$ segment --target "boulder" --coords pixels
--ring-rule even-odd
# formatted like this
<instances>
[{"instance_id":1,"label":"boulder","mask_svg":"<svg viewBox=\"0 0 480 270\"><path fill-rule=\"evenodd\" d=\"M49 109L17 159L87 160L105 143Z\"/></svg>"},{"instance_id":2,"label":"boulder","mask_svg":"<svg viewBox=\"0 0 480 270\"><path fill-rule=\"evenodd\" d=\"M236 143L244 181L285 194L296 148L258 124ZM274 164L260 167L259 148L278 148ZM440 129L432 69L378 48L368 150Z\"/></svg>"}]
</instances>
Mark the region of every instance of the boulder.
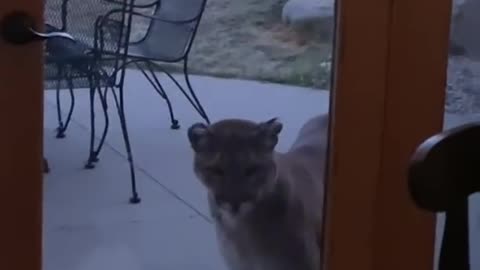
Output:
<instances>
[{"instance_id":1,"label":"boulder","mask_svg":"<svg viewBox=\"0 0 480 270\"><path fill-rule=\"evenodd\" d=\"M466 56L476 61L480 61L480 33L478 29L480 25L480 0L454 0L453 3L451 27L451 31L450 35L451 41L451 53L455 54L459 51Z\"/></svg>"},{"instance_id":2,"label":"boulder","mask_svg":"<svg viewBox=\"0 0 480 270\"><path fill-rule=\"evenodd\" d=\"M453 17L457 16L460 12L463 6L467 0L453 0L452 3L452 13Z\"/></svg>"},{"instance_id":3,"label":"boulder","mask_svg":"<svg viewBox=\"0 0 480 270\"><path fill-rule=\"evenodd\" d=\"M289 25L296 27L300 27L317 23L321 23L326 20L329 21L333 21L334 13L334 0L288 0L284 6L282 12L282 18L283 22Z\"/></svg>"}]
</instances>

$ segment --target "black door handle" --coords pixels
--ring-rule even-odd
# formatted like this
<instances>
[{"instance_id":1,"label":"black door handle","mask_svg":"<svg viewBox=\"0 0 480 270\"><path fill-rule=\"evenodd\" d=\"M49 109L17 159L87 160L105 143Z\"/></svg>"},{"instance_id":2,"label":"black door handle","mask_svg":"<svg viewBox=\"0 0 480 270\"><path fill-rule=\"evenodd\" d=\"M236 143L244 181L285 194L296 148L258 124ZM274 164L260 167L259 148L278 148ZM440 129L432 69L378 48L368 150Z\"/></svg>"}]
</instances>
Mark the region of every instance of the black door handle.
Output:
<instances>
[{"instance_id":1,"label":"black door handle","mask_svg":"<svg viewBox=\"0 0 480 270\"><path fill-rule=\"evenodd\" d=\"M41 33L35 30L35 24L33 18L24 12L12 12L0 20L0 37L11 44L20 45L28 43L35 41L42 41L51 38L61 38L68 39L74 41L75 39L69 34L65 32L55 32Z\"/></svg>"}]
</instances>

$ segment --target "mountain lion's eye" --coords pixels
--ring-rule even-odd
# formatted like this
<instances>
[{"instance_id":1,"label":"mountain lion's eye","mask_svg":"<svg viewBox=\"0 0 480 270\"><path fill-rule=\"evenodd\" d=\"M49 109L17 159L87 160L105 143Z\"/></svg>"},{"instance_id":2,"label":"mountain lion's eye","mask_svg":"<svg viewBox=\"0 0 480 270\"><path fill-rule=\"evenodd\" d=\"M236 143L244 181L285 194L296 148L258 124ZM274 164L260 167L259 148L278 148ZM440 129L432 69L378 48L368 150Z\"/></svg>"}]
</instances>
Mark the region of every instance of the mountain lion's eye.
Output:
<instances>
[{"instance_id":1,"label":"mountain lion's eye","mask_svg":"<svg viewBox=\"0 0 480 270\"><path fill-rule=\"evenodd\" d=\"M211 174L217 177L222 177L224 175L224 171L220 168L210 168L209 167L208 172Z\"/></svg>"},{"instance_id":2,"label":"mountain lion's eye","mask_svg":"<svg viewBox=\"0 0 480 270\"><path fill-rule=\"evenodd\" d=\"M246 177L250 177L254 175L258 172L259 168L258 166L250 166L245 169L245 175Z\"/></svg>"}]
</instances>

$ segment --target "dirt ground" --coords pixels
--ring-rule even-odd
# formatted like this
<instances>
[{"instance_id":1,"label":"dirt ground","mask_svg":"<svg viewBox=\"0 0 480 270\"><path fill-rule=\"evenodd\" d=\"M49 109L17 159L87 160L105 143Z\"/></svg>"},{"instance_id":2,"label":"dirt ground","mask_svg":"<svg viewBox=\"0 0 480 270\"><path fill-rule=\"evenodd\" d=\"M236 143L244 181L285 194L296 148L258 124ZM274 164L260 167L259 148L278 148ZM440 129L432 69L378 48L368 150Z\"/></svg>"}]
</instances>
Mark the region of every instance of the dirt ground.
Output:
<instances>
[{"instance_id":1,"label":"dirt ground","mask_svg":"<svg viewBox=\"0 0 480 270\"><path fill-rule=\"evenodd\" d=\"M197 72L219 76L271 81L298 85L313 86L319 88L327 88L329 83L330 60L332 40L320 33L307 32L302 35L286 26L281 21L281 11L285 0L209 0L191 55L191 68Z\"/></svg>"},{"instance_id":2,"label":"dirt ground","mask_svg":"<svg viewBox=\"0 0 480 270\"><path fill-rule=\"evenodd\" d=\"M447 75L446 112L457 114L476 114L480 113L480 62L475 61L463 56L450 56L449 61Z\"/></svg>"}]
</instances>

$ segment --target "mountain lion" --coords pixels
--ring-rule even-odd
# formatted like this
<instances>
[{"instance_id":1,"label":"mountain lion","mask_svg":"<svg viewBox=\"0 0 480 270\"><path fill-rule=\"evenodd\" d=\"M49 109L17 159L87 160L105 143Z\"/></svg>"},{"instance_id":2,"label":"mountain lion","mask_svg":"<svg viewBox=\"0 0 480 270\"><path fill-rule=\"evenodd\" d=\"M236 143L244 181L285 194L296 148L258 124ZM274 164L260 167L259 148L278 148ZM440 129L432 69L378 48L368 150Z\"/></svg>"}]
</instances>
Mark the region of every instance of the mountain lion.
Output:
<instances>
[{"instance_id":1,"label":"mountain lion","mask_svg":"<svg viewBox=\"0 0 480 270\"><path fill-rule=\"evenodd\" d=\"M296 140L287 153L278 153L274 149L278 141L278 136L282 129L282 124L275 119L260 123L237 119L228 119L209 125L198 123L191 126L188 131L189 140L194 153L194 172L207 189L210 209L215 222L218 240L227 265L232 270L320 270L320 248L323 205L325 164L327 156L328 115L321 115L309 120L301 129Z\"/></svg>"}]
</instances>

